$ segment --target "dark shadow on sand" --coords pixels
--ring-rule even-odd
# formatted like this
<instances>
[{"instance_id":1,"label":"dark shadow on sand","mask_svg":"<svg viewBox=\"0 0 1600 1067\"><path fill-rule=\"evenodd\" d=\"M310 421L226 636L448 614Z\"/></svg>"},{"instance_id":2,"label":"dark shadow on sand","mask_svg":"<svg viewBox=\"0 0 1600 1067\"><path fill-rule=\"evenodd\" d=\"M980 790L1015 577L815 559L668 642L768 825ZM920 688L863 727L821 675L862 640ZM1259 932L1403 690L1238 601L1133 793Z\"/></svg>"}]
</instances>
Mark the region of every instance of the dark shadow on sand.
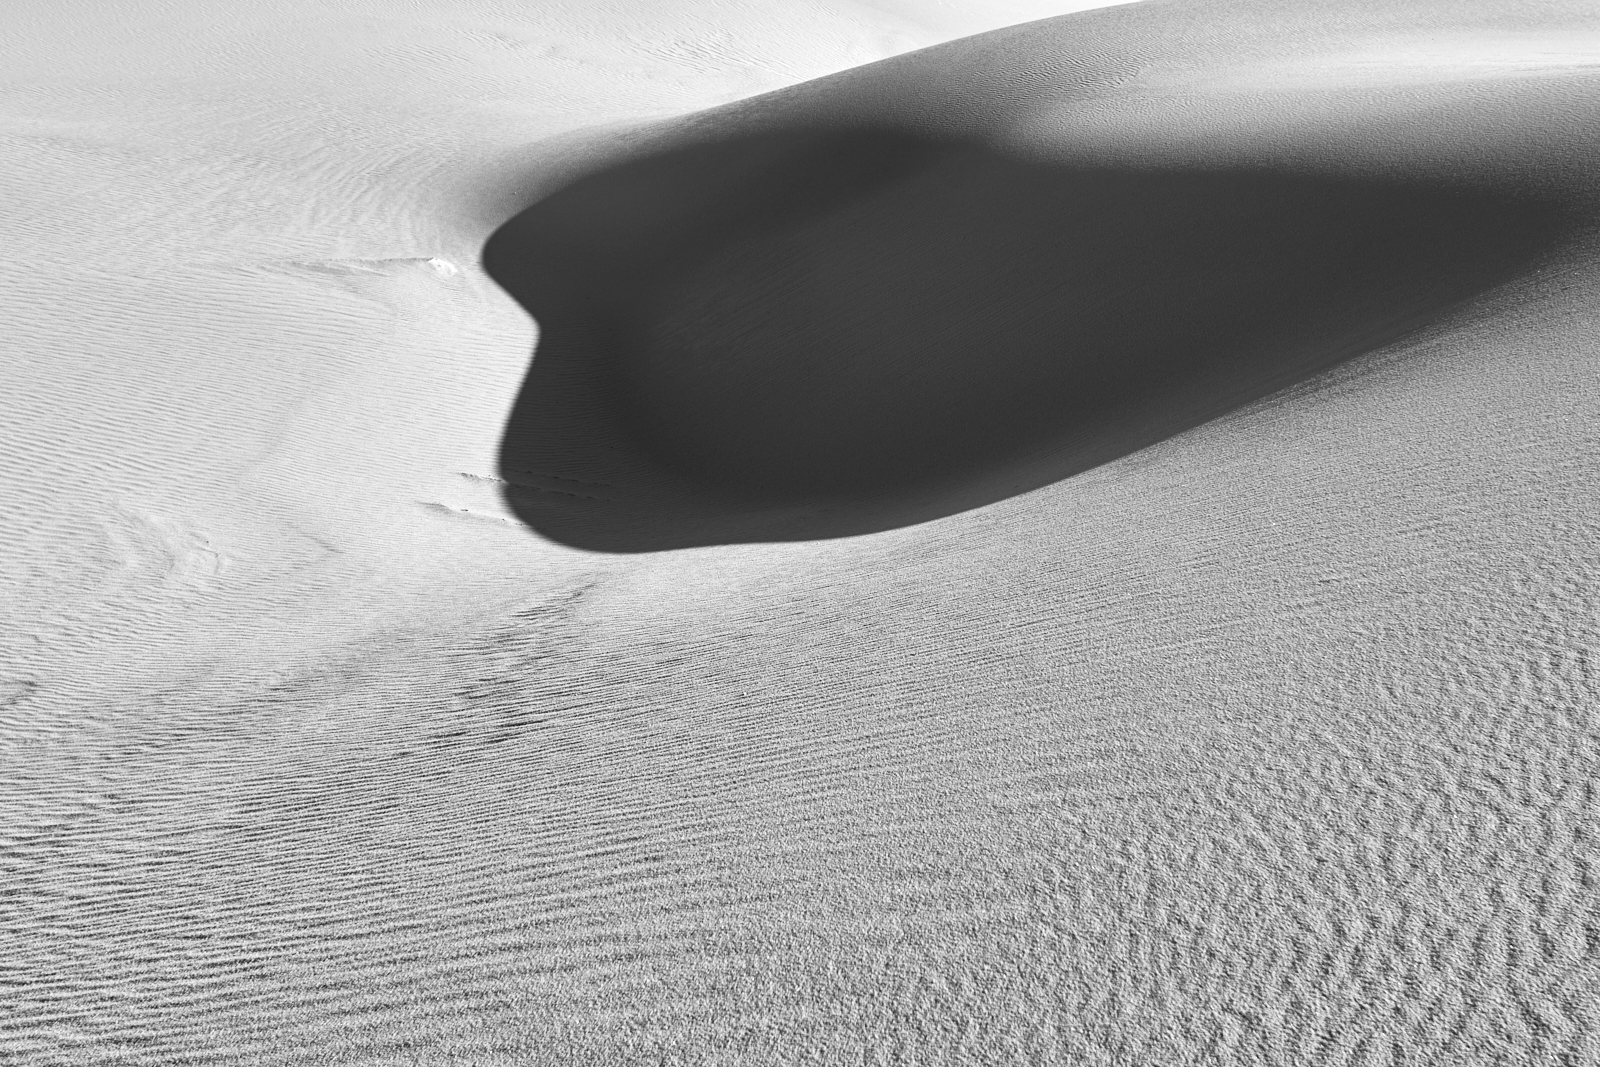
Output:
<instances>
[{"instance_id":1,"label":"dark shadow on sand","mask_svg":"<svg viewBox=\"0 0 1600 1067\"><path fill-rule=\"evenodd\" d=\"M1563 235L1563 213L1538 199L1416 183L1307 177L1261 170L1103 170L1022 160L976 144L929 141L887 131L779 132L672 149L584 177L526 210L496 231L483 252L487 272L539 322L539 347L504 434L500 460L508 501L525 523L554 541L616 553L854 535L925 521L1022 493L1130 453L1419 328L1466 299L1523 272Z\"/></svg>"}]
</instances>

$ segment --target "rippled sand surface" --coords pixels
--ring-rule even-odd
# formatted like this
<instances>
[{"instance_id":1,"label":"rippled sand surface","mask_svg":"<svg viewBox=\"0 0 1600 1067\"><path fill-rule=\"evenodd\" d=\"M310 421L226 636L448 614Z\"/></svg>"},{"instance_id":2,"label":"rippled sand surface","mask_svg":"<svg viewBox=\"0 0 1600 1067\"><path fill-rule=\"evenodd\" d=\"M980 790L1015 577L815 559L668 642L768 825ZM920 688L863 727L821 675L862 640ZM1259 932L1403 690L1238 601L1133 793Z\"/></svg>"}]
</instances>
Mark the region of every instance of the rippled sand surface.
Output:
<instances>
[{"instance_id":1,"label":"rippled sand surface","mask_svg":"<svg viewBox=\"0 0 1600 1067\"><path fill-rule=\"evenodd\" d=\"M1152 0L1067 14L1073 3L414 3L124 4L16 0L0 96L0 906L0 1059L21 1064L1600 1064L1600 390L1593 371L1600 331L1600 20L1589 3Z\"/></svg>"}]
</instances>

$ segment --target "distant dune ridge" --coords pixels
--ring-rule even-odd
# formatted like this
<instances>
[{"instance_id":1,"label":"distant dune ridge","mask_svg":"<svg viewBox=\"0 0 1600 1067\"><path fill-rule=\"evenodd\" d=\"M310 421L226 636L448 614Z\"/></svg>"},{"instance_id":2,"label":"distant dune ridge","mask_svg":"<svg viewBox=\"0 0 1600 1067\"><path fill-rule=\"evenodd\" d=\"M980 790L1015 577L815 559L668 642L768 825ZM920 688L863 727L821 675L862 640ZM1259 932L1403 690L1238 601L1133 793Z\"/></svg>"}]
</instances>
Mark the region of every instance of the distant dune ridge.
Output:
<instances>
[{"instance_id":1,"label":"distant dune ridge","mask_svg":"<svg viewBox=\"0 0 1600 1067\"><path fill-rule=\"evenodd\" d=\"M1494 126L1494 106L1440 83L1384 85L1382 48L1362 61L1363 79L1340 86L1330 41L1302 42L1248 6L1145 4L963 40L668 125L622 158L542 199L496 232L484 251L484 267L540 324L537 354L502 441L501 468L514 511L542 534L580 547L629 552L739 541L839 537L923 521L1027 491L1108 461L1436 323L1471 301L1552 261L1592 219L1586 188L1560 175L1561 153L1528 159L1516 127ZM1296 60L1323 74L1296 84Z\"/></svg>"}]
</instances>

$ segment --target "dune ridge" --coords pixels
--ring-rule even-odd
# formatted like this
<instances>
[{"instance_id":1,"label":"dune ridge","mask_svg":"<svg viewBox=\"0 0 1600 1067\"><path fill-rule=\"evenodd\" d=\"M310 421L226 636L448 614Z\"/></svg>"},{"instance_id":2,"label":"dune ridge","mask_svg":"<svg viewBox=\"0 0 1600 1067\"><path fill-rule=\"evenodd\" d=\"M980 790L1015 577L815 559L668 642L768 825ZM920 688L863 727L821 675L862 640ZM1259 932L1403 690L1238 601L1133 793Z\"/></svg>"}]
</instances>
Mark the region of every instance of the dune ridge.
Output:
<instances>
[{"instance_id":1,"label":"dune ridge","mask_svg":"<svg viewBox=\"0 0 1600 1067\"><path fill-rule=\"evenodd\" d=\"M1563 86L1585 78L1581 47L1517 80L1484 59L1484 40L1420 89L1407 31L1395 26L1394 79L1334 35L1290 59L1283 39L1230 6L1234 38L1175 5L1139 5L989 32L634 133L616 155L546 195L498 229L483 249L483 267L539 324L537 351L500 443L506 504L541 535L582 548L618 552L848 536L933 520L1038 488L1128 454L1356 357L1378 353L1574 253L1596 224L1594 197L1558 146L1531 144L1510 113L1560 114ZM1174 45L1184 24L1209 31Z\"/></svg>"}]
</instances>

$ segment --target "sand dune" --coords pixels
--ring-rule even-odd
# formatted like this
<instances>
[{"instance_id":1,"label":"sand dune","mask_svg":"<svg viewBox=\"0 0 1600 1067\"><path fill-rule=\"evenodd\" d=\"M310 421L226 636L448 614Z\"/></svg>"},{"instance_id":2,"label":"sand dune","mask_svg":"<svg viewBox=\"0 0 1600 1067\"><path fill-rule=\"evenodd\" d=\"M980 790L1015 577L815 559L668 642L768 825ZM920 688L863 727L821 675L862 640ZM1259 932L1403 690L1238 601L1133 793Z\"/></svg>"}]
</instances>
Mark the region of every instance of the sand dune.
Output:
<instances>
[{"instance_id":1,"label":"sand dune","mask_svg":"<svg viewBox=\"0 0 1600 1067\"><path fill-rule=\"evenodd\" d=\"M1522 129L1493 124L1521 82L1485 107L1483 84L1514 75L1582 77L1596 59L1584 34L1486 38L1457 33L1430 49L1395 26L1393 45L1359 53L1337 39L1294 46L1235 12L1236 36L1171 43L1180 26L1207 27L1209 15L1149 5L953 43L691 118L639 138L622 156L543 198L494 234L483 265L540 323L539 349L506 430L499 464L516 514L548 537L589 549L624 551L865 534L981 506L1104 463L1438 322L1473 299L1551 264L1593 224L1592 190L1569 175L1570 153L1527 152Z\"/></svg>"},{"instance_id":2,"label":"sand dune","mask_svg":"<svg viewBox=\"0 0 1600 1067\"><path fill-rule=\"evenodd\" d=\"M1593 369L1600 328L1600 18L1579 0L1151 0L1081 13L1073 0L669 0L596 4L273 0L234 12L193 0L108 5L17 0L0 41L0 318L0 759L0 1060L22 1064L1586 1064L1599 1062L1600 390Z\"/></svg>"}]
</instances>

